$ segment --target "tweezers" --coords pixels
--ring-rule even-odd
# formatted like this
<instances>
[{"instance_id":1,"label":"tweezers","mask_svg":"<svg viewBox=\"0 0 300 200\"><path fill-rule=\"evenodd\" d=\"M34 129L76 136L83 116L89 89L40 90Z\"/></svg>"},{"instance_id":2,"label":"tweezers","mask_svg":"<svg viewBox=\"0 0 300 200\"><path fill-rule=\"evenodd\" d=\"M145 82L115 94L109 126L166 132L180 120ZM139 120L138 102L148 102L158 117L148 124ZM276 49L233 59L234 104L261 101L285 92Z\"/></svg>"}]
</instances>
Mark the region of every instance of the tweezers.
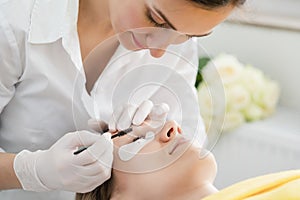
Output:
<instances>
[{"instance_id":1,"label":"tweezers","mask_svg":"<svg viewBox=\"0 0 300 200\"><path fill-rule=\"evenodd\" d=\"M115 134L111 136L111 139L115 139L114 138L123 136L131 132L133 130L130 126L130 128L123 130L122 130ZM88 148L89 147L87 147L81 146L83 147L79 147L77 151L76 151L72 154L76 155L82 152ZM108 130L106 130L103 134L108 132Z\"/></svg>"}]
</instances>

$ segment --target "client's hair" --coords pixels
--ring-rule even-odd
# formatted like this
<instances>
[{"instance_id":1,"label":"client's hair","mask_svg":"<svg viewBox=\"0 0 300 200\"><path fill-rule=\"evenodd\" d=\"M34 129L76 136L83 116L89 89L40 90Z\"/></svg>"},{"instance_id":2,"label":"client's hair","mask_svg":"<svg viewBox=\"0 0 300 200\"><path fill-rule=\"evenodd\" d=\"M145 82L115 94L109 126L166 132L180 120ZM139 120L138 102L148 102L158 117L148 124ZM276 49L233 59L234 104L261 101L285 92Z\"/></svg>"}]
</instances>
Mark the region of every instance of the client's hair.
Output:
<instances>
[{"instance_id":1,"label":"client's hair","mask_svg":"<svg viewBox=\"0 0 300 200\"><path fill-rule=\"evenodd\" d=\"M113 189L113 182L112 175L110 179L109 179L101 185L96 188L92 191L87 193L77 193L76 196L76 200L110 200Z\"/></svg>"}]
</instances>

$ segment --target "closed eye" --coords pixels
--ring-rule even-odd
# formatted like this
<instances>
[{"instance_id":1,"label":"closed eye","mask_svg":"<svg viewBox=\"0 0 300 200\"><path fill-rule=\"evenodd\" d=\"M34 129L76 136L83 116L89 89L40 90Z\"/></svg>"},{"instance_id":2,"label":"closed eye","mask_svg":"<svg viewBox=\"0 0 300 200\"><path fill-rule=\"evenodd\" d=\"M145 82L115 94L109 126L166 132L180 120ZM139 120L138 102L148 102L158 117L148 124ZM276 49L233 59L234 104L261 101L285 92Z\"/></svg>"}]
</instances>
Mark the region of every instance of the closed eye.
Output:
<instances>
[{"instance_id":1,"label":"closed eye","mask_svg":"<svg viewBox=\"0 0 300 200\"><path fill-rule=\"evenodd\" d=\"M138 137L134 138L132 142L134 142L141 138L142 137Z\"/></svg>"},{"instance_id":2,"label":"closed eye","mask_svg":"<svg viewBox=\"0 0 300 200\"><path fill-rule=\"evenodd\" d=\"M149 22L156 27L161 28L170 28L168 24L169 23L163 22L165 23L159 23L153 19L153 17L149 8L148 8L146 12L146 14L148 22Z\"/></svg>"}]
</instances>

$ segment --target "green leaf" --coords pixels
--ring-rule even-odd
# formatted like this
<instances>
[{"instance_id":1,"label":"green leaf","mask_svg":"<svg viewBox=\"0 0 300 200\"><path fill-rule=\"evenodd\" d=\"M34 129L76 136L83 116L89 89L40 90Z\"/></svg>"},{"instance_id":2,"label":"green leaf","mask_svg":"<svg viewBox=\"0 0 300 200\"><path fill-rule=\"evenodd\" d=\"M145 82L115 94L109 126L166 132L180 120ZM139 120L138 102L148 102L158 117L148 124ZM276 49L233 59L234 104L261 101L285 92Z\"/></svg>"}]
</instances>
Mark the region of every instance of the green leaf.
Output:
<instances>
[{"instance_id":1,"label":"green leaf","mask_svg":"<svg viewBox=\"0 0 300 200\"><path fill-rule=\"evenodd\" d=\"M201 57L200 59L199 57L198 71L196 80L195 87L198 88L199 84L202 82L203 78L201 73L202 69L207 65L207 63L212 59L208 57Z\"/></svg>"}]
</instances>

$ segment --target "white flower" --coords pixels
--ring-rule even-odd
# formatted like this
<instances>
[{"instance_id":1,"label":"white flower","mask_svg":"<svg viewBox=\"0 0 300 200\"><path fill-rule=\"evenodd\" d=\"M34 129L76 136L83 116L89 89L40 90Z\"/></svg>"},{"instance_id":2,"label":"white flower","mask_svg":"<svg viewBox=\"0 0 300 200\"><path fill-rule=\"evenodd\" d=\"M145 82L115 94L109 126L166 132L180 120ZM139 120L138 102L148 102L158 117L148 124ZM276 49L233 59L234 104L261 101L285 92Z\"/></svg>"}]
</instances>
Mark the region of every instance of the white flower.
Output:
<instances>
[{"instance_id":1,"label":"white flower","mask_svg":"<svg viewBox=\"0 0 300 200\"><path fill-rule=\"evenodd\" d=\"M211 125L213 131L223 123L223 131L231 130L246 121L251 121L263 119L273 113L278 102L279 95L280 91L277 83L265 77L262 71L251 66L243 66L234 56L223 54L214 59L205 67L203 69L202 73L204 80L199 86L198 91L200 111L206 126L209 129Z\"/></svg>"},{"instance_id":2,"label":"white flower","mask_svg":"<svg viewBox=\"0 0 300 200\"><path fill-rule=\"evenodd\" d=\"M253 121L262 119L264 115L264 110L259 106L253 103L251 104L246 108L245 108L243 112L246 120L249 121Z\"/></svg>"},{"instance_id":3,"label":"white flower","mask_svg":"<svg viewBox=\"0 0 300 200\"><path fill-rule=\"evenodd\" d=\"M279 87L277 83L271 80L266 80L266 82L264 86L264 92L262 92L261 96L261 100L259 103L264 110L264 117L266 117L270 115L274 112L279 99L279 95L280 91Z\"/></svg>"},{"instance_id":4,"label":"white flower","mask_svg":"<svg viewBox=\"0 0 300 200\"><path fill-rule=\"evenodd\" d=\"M245 120L243 114L237 111L229 111L227 112L226 113L223 127L223 131L228 131L233 129L239 126L244 123Z\"/></svg>"},{"instance_id":5,"label":"white flower","mask_svg":"<svg viewBox=\"0 0 300 200\"><path fill-rule=\"evenodd\" d=\"M252 67L248 67L244 74L245 77L243 82L246 88L247 87L251 93L252 100L253 104L259 106L262 113L260 115L262 116L256 117L250 117L251 119L249 120L257 120L268 116L273 113L278 102L280 91L278 84L276 82L269 79L265 77L263 73L257 69L256 69ZM252 105L252 109L257 110L251 112L258 112L258 109L255 109Z\"/></svg>"},{"instance_id":6,"label":"white flower","mask_svg":"<svg viewBox=\"0 0 300 200\"><path fill-rule=\"evenodd\" d=\"M244 66L237 60L234 56L226 54L221 54L214 59L209 62L207 66L204 68L202 73L204 78L207 82L211 82L216 80L220 78L225 85L233 82L239 79Z\"/></svg>"},{"instance_id":7,"label":"white flower","mask_svg":"<svg viewBox=\"0 0 300 200\"><path fill-rule=\"evenodd\" d=\"M262 71L259 70L249 65L245 67L242 74L241 75L241 82L243 83L244 87L248 89L251 93L255 94L256 93L258 89L263 87L265 82L264 76L262 72Z\"/></svg>"},{"instance_id":8,"label":"white flower","mask_svg":"<svg viewBox=\"0 0 300 200\"><path fill-rule=\"evenodd\" d=\"M224 87L220 87L216 84L212 84L208 85L202 82L199 86L198 93L198 97L199 101L200 111L202 115L214 116L221 115L225 112L226 106L225 98Z\"/></svg>"},{"instance_id":9,"label":"white flower","mask_svg":"<svg viewBox=\"0 0 300 200\"><path fill-rule=\"evenodd\" d=\"M242 110L243 109L249 105L251 101L251 97L250 94L242 84L232 84L225 87L226 96L227 100L227 105L228 109L238 110Z\"/></svg>"}]
</instances>

